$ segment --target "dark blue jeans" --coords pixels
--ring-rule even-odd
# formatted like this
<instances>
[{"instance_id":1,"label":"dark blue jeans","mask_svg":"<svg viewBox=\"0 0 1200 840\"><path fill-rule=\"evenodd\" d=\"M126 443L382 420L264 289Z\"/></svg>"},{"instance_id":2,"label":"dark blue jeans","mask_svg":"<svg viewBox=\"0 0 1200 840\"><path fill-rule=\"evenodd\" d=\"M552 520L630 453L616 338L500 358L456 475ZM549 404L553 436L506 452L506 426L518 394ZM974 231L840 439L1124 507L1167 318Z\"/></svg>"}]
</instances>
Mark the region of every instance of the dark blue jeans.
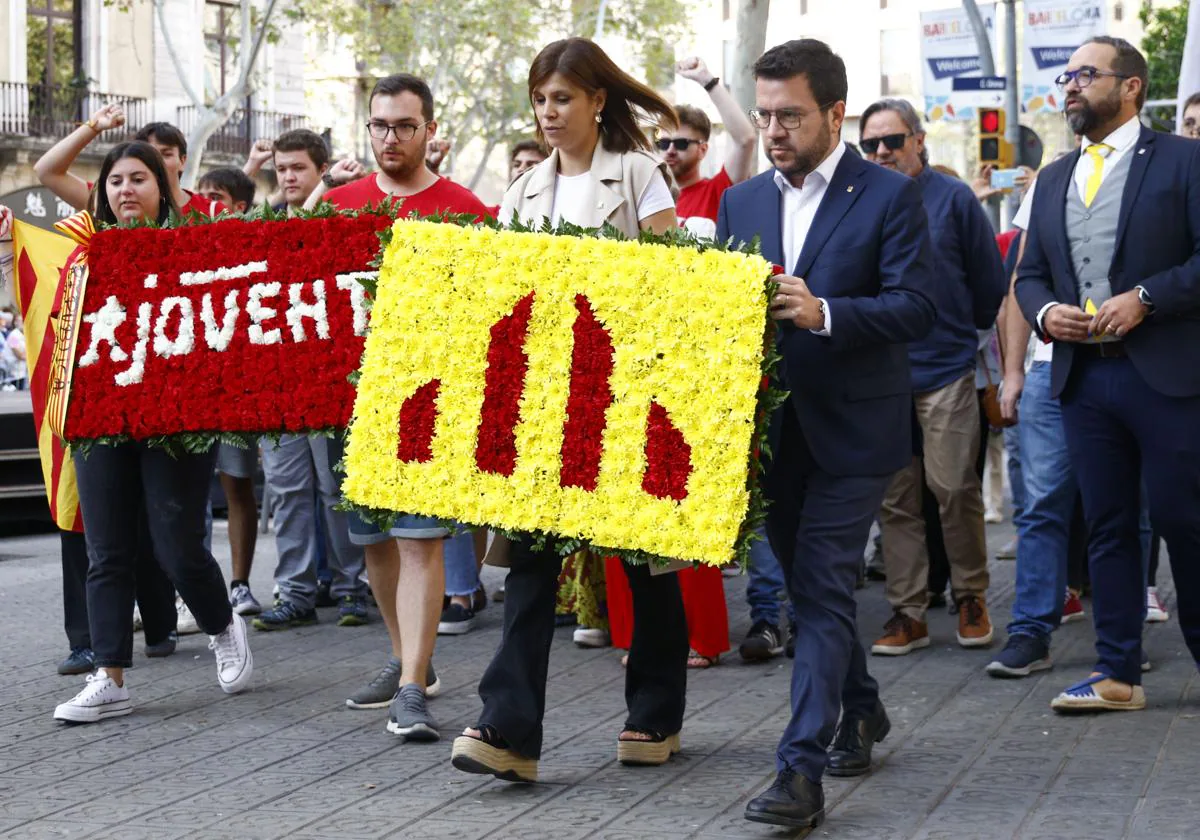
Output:
<instances>
[{"instance_id":1,"label":"dark blue jeans","mask_svg":"<svg viewBox=\"0 0 1200 840\"><path fill-rule=\"evenodd\" d=\"M204 632L214 636L228 628L232 615L222 571L204 545L208 490L217 452L175 456L139 443L94 446L86 457L76 454L74 461L90 561L87 583L88 616L92 643L98 667L130 667L132 663L132 612L135 595L141 521L146 523L153 553Z\"/></svg>"}]
</instances>

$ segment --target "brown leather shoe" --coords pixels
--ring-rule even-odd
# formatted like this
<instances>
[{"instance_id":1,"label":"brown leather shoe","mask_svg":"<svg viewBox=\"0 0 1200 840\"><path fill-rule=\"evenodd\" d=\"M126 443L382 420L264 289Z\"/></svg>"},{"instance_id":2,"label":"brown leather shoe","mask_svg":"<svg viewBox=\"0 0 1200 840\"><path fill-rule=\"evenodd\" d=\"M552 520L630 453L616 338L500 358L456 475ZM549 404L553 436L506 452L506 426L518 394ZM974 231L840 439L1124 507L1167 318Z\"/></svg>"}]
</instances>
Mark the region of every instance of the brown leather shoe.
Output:
<instances>
[{"instance_id":1,"label":"brown leather shoe","mask_svg":"<svg viewBox=\"0 0 1200 840\"><path fill-rule=\"evenodd\" d=\"M885 634L872 645L871 653L875 655L889 655L894 656L905 655L916 649L927 647L930 643L926 622L917 620L897 611L884 627Z\"/></svg>"},{"instance_id":2,"label":"brown leather shoe","mask_svg":"<svg viewBox=\"0 0 1200 840\"><path fill-rule=\"evenodd\" d=\"M983 595L966 595L957 600L959 607L959 624L957 634L958 643L965 648L984 647L989 646L993 638L993 629Z\"/></svg>"}]
</instances>

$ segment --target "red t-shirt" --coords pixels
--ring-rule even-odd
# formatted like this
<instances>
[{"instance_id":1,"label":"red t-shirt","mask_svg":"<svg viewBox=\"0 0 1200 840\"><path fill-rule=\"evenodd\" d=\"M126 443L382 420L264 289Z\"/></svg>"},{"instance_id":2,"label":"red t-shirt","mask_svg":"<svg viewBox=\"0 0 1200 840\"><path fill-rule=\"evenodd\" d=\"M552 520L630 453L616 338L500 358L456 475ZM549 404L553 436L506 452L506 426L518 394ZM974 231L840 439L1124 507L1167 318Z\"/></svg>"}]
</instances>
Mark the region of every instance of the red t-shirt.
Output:
<instances>
[{"instance_id":1,"label":"red t-shirt","mask_svg":"<svg viewBox=\"0 0 1200 840\"><path fill-rule=\"evenodd\" d=\"M676 212L680 225L699 235L714 236L720 201L723 192L734 185L723 167L716 176L701 180L681 190L677 199ZM712 224L707 224L702 220L707 220Z\"/></svg>"},{"instance_id":2,"label":"red t-shirt","mask_svg":"<svg viewBox=\"0 0 1200 840\"><path fill-rule=\"evenodd\" d=\"M408 216L414 213L425 216L443 212L473 214L480 220L491 216L487 208L473 192L445 178L440 177L433 184L418 193L405 197L394 197L400 203L399 212L400 216ZM378 204L389 198L388 194L381 190L377 182L377 172L365 177L333 189L325 194L323 198L340 210L359 210L370 204Z\"/></svg>"}]
</instances>

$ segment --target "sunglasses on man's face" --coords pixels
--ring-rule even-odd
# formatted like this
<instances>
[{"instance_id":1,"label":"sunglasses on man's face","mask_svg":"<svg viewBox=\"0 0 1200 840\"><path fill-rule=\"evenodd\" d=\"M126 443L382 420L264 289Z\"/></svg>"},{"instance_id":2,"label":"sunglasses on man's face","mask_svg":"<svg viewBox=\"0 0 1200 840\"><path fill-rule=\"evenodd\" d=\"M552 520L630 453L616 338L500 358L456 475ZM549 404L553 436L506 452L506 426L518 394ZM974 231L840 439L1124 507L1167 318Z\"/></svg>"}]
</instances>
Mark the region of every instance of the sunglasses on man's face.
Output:
<instances>
[{"instance_id":1,"label":"sunglasses on man's face","mask_svg":"<svg viewBox=\"0 0 1200 840\"><path fill-rule=\"evenodd\" d=\"M677 152L685 152L692 144L701 142L688 138L661 138L657 140L657 146L660 151L665 152L673 146Z\"/></svg>"},{"instance_id":2,"label":"sunglasses on man's face","mask_svg":"<svg viewBox=\"0 0 1200 840\"><path fill-rule=\"evenodd\" d=\"M914 136L910 133L899 133L882 136L878 138L862 139L860 143L861 148L866 154L873 155L877 152L881 143L888 149L892 151L896 151L902 148L909 137Z\"/></svg>"}]
</instances>

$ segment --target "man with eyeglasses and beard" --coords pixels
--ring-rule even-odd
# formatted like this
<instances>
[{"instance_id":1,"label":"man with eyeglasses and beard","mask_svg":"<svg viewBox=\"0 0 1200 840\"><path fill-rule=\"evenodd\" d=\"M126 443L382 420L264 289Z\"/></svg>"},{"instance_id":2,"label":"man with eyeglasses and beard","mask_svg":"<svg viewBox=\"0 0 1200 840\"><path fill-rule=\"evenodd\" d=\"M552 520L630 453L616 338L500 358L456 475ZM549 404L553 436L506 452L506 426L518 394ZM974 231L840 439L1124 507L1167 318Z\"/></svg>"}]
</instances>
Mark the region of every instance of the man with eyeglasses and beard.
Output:
<instances>
[{"instance_id":1,"label":"man with eyeglasses and beard","mask_svg":"<svg viewBox=\"0 0 1200 840\"><path fill-rule=\"evenodd\" d=\"M925 481L936 498L950 569L953 596L958 607L957 643L966 648L985 647L992 641L993 632L985 601L989 582L982 491L976 465L981 439L980 411L975 382L979 330L991 329L1007 290L1002 263L990 224L969 185L929 167L924 130L917 112L903 99L883 99L866 108L861 119L861 145L868 160L916 180L927 215L939 281L936 320L932 333L908 347L912 378L913 404L922 439L921 453L892 479L880 516L888 600L894 612L871 651L877 655L903 655L930 644L927 626L929 560L922 506Z\"/></svg>"},{"instance_id":2,"label":"man with eyeglasses and beard","mask_svg":"<svg viewBox=\"0 0 1200 840\"><path fill-rule=\"evenodd\" d=\"M409 741L436 741L439 737L438 726L426 707L426 697L435 695L441 687L431 663L445 589L444 545L450 531L437 519L400 512L387 533L353 512L347 513L351 542L364 548L369 583L389 633L391 657L373 680L346 699L346 706L355 709L390 708L387 731ZM469 190L428 170L425 161L427 142L437 134L432 93L426 81L408 74L395 74L379 80L370 94L368 131L379 171L328 192L322 197L340 210L355 210L396 199L400 218L441 213L466 214L482 219L489 215L485 205ZM330 441L330 462L342 459L341 441ZM319 186L314 194L319 200L324 192Z\"/></svg>"},{"instance_id":3,"label":"man with eyeglasses and beard","mask_svg":"<svg viewBox=\"0 0 1200 840\"><path fill-rule=\"evenodd\" d=\"M1153 527L1166 540L1177 590L1179 622L1192 657L1200 663L1200 485L1200 452L1195 431L1200 424L1200 143L1142 127L1138 117L1147 97L1148 69L1144 56L1126 40L1100 35L1077 49L1058 79L1070 128L1083 136L1081 149L1051 164L1040 173L1014 291L1023 314L1043 341L1054 341L1050 395L1060 399L1067 448L1080 488L1088 531L1097 657L1091 676L1062 691L1050 705L1059 712L1144 709L1141 642L1146 575L1139 525L1143 480Z\"/></svg>"},{"instance_id":4,"label":"man with eyeglasses and beard","mask_svg":"<svg viewBox=\"0 0 1200 840\"><path fill-rule=\"evenodd\" d=\"M730 93L699 57L691 57L680 61L675 69L678 74L702 86L713 102L728 134L721 170L711 178L702 177L700 167L708 152L712 124L705 112L698 107L683 105L675 107L678 127L672 131L661 131L657 140L657 146L680 189L677 201L677 215L680 226L702 237L711 238L714 234L720 198L726 189L745 180L752 174L755 160L755 130Z\"/></svg>"},{"instance_id":5,"label":"man with eyeglasses and beard","mask_svg":"<svg viewBox=\"0 0 1200 840\"><path fill-rule=\"evenodd\" d=\"M764 258L784 268L769 309L779 323L780 383L792 395L772 419L770 460L763 490L771 501L766 532L782 568L798 627L791 687L792 714L776 751L777 777L773 785L747 804L748 820L791 827L814 827L824 821L823 775L858 776L870 771L871 748L891 729L856 629L855 583L870 529L892 475L909 463L912 448L910 371L906 344L926 337L935 321L933 256L919 188L913 181L850 155L840 139L848 90L845 63L823 42L804 38L773 47L755 63L756 107L749 112L775 168L725 192L718 217L717 240L747 243L759 238Z\"/></svg>"}]
</instances>

